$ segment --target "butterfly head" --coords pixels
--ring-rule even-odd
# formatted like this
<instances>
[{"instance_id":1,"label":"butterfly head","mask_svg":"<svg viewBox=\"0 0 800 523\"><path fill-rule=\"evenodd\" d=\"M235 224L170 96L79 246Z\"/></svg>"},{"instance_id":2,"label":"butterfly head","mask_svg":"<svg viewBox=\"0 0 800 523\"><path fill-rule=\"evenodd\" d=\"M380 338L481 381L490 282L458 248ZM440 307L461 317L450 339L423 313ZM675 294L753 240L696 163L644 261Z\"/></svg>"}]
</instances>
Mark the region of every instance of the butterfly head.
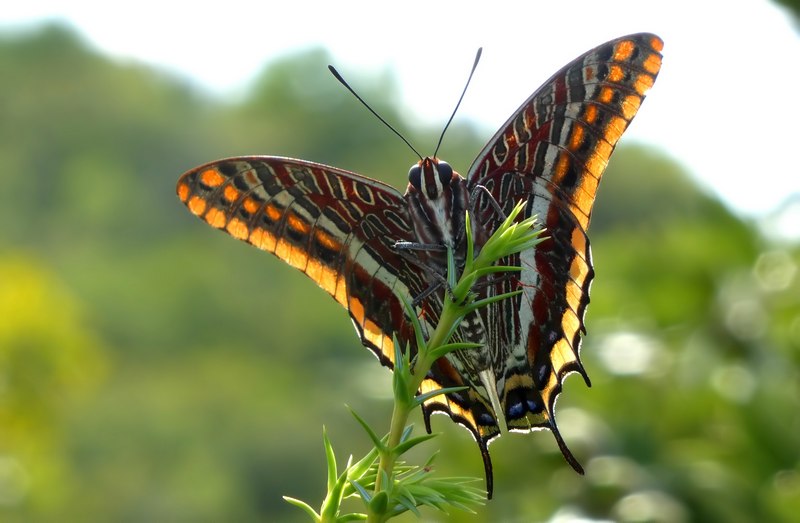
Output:
<instances>
[{"instance_id":1,"label":"butterfly head","mask_svg":"<svg viewBox=\"0 0 800 523\"><path fill-rule=\"evenodd\" d=\"M423 195L430 200L434 200L440 197L451 184L454 181L461 178L459 174L455 172L449 164L434 157L426 157L411 167L408 174L409 182L409 191L415 191Z\"/></svg>"}]
</instances>

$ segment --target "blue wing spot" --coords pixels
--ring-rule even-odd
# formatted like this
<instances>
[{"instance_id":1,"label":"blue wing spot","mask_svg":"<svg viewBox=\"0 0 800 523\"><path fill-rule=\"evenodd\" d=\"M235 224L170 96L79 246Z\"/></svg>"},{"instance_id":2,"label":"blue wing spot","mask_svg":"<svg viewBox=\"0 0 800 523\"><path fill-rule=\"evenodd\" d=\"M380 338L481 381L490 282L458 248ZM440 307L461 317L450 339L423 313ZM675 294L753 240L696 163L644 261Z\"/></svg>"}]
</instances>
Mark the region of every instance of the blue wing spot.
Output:
<instances>
[{"instance_id":1,"label":"blue wing spot","mask_svg":"<svg viewBox=\"0 0 800 523\"><path fill-rule=\"evenodd\" d=\"M484 426L490 425L494 425L497 423L496 422L493 416L488 413L483 413L478 416L478 424Z\"/></svg>"},{"instance_id":2,"label":"blue wing spot","mask_svg":"<svg viewBox=\"0 0 800 523\"><path fill-rule=\"evenodd\" d=\"M515 402L517 403L510 404L507 408L507 419L517 419L523 417L525 413L525 405L521 402Z\"/></svg>"}]
</instances>

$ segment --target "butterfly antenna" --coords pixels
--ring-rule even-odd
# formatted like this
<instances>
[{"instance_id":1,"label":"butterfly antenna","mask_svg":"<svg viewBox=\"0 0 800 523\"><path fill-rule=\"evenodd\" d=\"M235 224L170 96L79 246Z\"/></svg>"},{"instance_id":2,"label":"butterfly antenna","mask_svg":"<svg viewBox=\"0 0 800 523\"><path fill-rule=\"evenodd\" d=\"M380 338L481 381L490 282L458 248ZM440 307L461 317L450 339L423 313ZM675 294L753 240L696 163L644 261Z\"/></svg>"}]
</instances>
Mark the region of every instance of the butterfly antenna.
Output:
<instances>
[{"instance_id":1,"label":"butterfly antenna","mask_svg":"<svg viewBox=\"0 0 800 523\"><path fill-rule=\"evenodd\" d=\"M343 78L337 70L330 64L328 67L330 71L339 82L347 89L377 118L395 134L422 160L423 158L421 154L415 149L405 137L369 106Z\"/></svg>"},{"instance_id":2,"label":"butterfly antenna","mask_svg":"<svg viewBox=\"0 0 800 523\"><path fill-rule=\"evenodd\" d=\"M436 157L443 140L444 135L452 121L464 97L471 80L479 62L482 52L482 48L479 48L476 54L474 62L470 73L460 97L454 109L441 134L433 156Z\"/></svg>"}]
</instances>

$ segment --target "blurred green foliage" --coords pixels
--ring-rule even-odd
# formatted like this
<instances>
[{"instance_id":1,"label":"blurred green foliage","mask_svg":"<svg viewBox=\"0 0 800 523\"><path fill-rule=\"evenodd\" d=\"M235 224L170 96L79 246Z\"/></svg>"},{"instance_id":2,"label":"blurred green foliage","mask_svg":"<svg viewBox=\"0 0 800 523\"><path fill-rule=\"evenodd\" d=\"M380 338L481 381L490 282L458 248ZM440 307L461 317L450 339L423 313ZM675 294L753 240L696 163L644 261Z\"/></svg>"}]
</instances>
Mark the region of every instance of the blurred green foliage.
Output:
<instances>
[{"instance_id":1,"label":"blurred green foliage","mask_svg":"<svg viewBox=\"0 0 800 523\"><path fill-rule=\"evenodd\" d=\"M796 23L800 23L800 0L775 0L775 2L783 7L792 14ZM797 26L800 27L800 25Z\"/></svg>"},{"instance_id":2,"label":"blurred green foliage","mask_svg":"<svg viewBox=\"0 0 800 523\"><path fill-rule=\"evenodd\" d=\"M0 521L298 521L301 514L281 501L281 495L318 500L324 491L323 423L337 448L362 454L370 445L343 405L348 403L377 427L388 419L388 374L359 344L343 310L297 271L196 221L173 196L177 176L190 167L220 157L249 153L294 156L351 169L402 187L413 156L328 75L324 51L308 51L274 61L243 100L227 104L157 71L104 59L63 28L49 26L37 32L0 37L0 345ZM571 516L624 521L795 521L800 508L800 246L771 243L687 178L680 167L659 151L628 145L617 150L601 189L591 230L597 271L583 355L594 384L591 390L570 378L558 405L561 430L588 472L577 477L563 461L549 433L505 436L492 446L496 467L495 499L475 517L454 513L450 521L563 521ZM468 433L437 416L433 429L444 432L439 466L449 475L480 475L480 457ZM349 78L386 119L407 128L395 105L397 88L390 74L382 72L368 78ZM490 132L458 125L449 132L442 155L463 173ZM413 143L434 144L438 130L413 128Z\"/></svg>"}]
</instances>

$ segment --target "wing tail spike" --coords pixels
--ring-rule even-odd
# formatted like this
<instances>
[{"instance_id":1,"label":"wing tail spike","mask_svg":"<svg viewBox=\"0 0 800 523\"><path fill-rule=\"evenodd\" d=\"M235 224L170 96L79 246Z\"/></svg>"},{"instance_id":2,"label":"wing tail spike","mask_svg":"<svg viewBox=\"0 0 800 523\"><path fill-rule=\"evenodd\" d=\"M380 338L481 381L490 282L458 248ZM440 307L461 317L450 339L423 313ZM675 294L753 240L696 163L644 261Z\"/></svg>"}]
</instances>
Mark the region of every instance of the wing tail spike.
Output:
<instances>
[{"instance_id":1,"label":"wing tail spike","mask_svg":"<svg viewBox=\"0 0 800 523\"><path fill-rule=\"evenodd\" d=\"M425 428L427 434L432 434L431 419L432 413L434 412L424 406L423 407L423 416Z\"/></svg>"},{"instance_id":2,"label":"wing tail spike","mask_svg":"<svg viewBox=\"0 0 800 523\"><path fill-rule=\"evenodd\" d=\"M591 381L589 375L576 351L576 360L575 358L576 371L580 374L584 381L587 387L591 388Z\"/></svg>"},{"instance_id":3,"label":"wing tail spike","mask_svg":"<svg viewBox=\"0 0 800 523\"><path fill-rule=\"evenodd\" d=\"M493 467L490 454L488 448L488 441L478 437L478 442L484 466L485 472L487 495L487 499L491 500L493 496Z\"/></svg>"},{"instance_id":4,"label":"wing tail spike","mask_svg":"<svg viewBox=\"0 0 800 523\"><path fill-rule=\"evenodd\" d=\"M583 475L585 474L584 469L572 453L561 435L559 430L556 424L554 416L552 414L549 416L550 424L550 428L556 440L560 451L567 462L578 474Z\"/></svg>"}]
</instances>

